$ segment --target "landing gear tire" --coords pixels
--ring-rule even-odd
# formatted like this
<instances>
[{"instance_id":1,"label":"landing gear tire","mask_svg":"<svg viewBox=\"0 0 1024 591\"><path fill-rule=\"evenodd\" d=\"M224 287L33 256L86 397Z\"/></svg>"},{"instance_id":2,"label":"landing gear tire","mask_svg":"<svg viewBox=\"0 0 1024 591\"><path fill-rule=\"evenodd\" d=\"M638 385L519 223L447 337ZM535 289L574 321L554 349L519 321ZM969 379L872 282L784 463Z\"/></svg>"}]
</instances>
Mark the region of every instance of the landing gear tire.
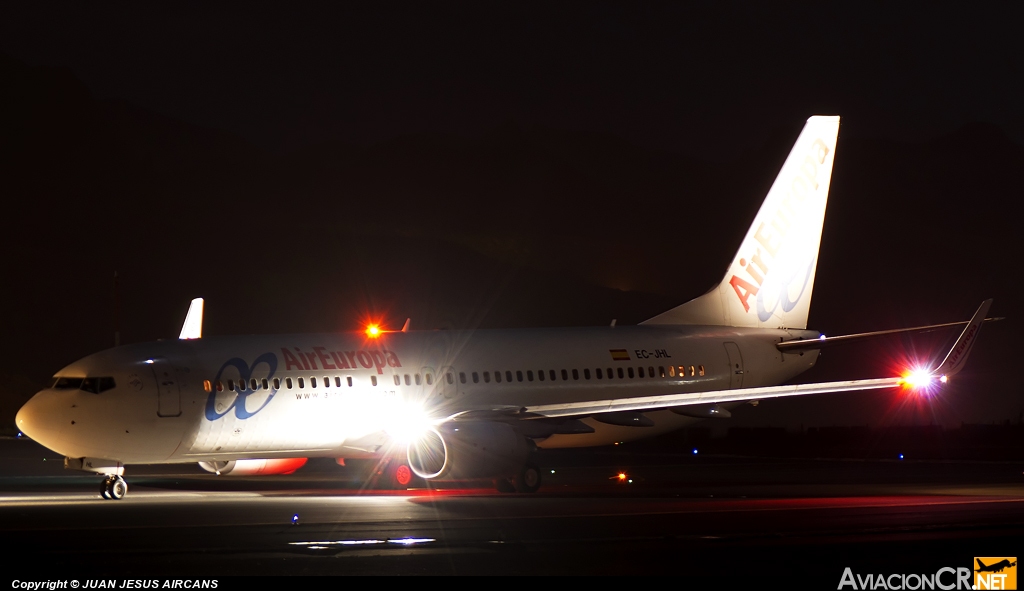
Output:
<instances>
[{"instance_id":1,"label":"landing gear tire","mask_svg":"<svg viewBox=\"0 0 1024 591\"><path fill-rule=\"evenodd\" d=\"M498 492L505 493L513 493L517 490L515 486L509 479L505 478L499 478L494 481L495 487Z\"/></svg>"},{"instance_id":2,"label":"landing gear tire","mask_svg":"<svg viewBox=\"0 0 1024 591\"><path fill-rule=\"evenodd\" d=\"M128 487L126 481L119 475L107 476L102 483L101 494L104 499L113 500L122 500L127 493Z\"/></svg>"},{"instance_id":3,"label":"landing gear tire","mask_svg":"<svg viewBox=\"0 0 1024 591\"><path fill-rule=\"evenodd\" d=\"M411 487L422 486L422 480L414 474L408 464L400 459L392 459L384 465L379 467L374 475L373 483L373 487L385 490L406 490Z\"/></svg>"},{"instance_id":4,"label":"landing gear tire","mask_svg":"<svg viewBox=\"0 0 1024 591\"><path fill-rule=\"evenodd\" d=\"M532 464L526 464L520 471L514 480L514 486L516 491L522 493L534 493L541 487L541 473L538 467Z\"/></svg>"}]
</instances>

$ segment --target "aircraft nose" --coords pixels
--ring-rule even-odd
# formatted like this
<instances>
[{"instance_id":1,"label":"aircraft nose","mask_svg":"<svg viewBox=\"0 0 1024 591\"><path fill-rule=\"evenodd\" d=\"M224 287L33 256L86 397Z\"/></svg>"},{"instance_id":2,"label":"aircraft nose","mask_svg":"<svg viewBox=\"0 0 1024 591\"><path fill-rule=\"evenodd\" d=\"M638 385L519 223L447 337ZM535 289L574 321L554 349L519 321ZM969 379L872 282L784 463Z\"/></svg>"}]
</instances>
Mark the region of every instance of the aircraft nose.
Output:
<instances>
[{"instance_id":1,"label":"aircraft nose","mask_svg":"<svg viewBox=\"0 0 1024 591\"><path fill-rule=\"evenodd\" d=\"M23 405L16 415L16 425L20 431L35 441L48 448L53 449L59 445L61 433L64 426L54 407L51 392L43 391L38 393L31 399Z\"/></svg>"}]
</instances>

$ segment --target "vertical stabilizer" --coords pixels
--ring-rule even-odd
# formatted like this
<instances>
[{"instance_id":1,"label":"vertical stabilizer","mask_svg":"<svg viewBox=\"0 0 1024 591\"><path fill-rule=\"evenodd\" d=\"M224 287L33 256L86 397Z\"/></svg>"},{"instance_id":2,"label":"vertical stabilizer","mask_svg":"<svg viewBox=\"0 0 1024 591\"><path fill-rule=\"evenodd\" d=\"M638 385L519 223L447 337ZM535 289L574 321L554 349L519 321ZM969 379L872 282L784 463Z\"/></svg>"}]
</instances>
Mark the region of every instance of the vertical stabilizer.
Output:
<instances>
[{"instance_id":1,"label":"vertical stabilizer","mask_svg":"<svg viewBox=\"0 0 1024 591\"><path fill-rule=\"evenodd\" d=\"M204 302L203 298L195 298L192 301L180 334L178 339L183 340L199 339L202 335L202 326Z\"/></svg>"},{"instance_id":2,"label":"vertical stabilizer","mask_svg":"<svg viewBox=\"0 0 1024 591\"><path fill-rule=\"evenodd\" d=\"M808 119L732 261L722 282L706 294L648 320L642 324L688 324L770 328L806 328L808 314L840 120L839 116L814 116Z\"/></svg>"}]
</instances>

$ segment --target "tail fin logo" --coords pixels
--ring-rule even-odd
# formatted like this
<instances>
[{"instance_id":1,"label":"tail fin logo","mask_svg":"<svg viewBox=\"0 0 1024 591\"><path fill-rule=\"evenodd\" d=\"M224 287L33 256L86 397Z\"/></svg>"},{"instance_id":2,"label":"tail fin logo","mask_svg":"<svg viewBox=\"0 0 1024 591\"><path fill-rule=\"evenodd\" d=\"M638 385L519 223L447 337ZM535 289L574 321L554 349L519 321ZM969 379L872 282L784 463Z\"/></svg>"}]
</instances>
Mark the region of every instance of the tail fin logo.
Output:
<instances>
[{"instance_id":1,"label":"tail fin logo","mask_svg":"<svg viewBox=\"0 0 1024 591\"><path fill-rule=\"evenodd\" d=\"M760 223L753 235L755 243L754 253L747 258L740 258L738 262L740 269L728 280L746 313L751 307L749 299L755 296L758 318L763 322L768 321L780 305L785 313L793 309L806 291L815 267L816 249L806 246L816 244L820 236L820 225L804 221L820 219L823 200L808 199L818 195L820 171L829 153L829 148L821 138L812 143L809 153L797 170L770 220Z\"/></svg>"}]
</instances>

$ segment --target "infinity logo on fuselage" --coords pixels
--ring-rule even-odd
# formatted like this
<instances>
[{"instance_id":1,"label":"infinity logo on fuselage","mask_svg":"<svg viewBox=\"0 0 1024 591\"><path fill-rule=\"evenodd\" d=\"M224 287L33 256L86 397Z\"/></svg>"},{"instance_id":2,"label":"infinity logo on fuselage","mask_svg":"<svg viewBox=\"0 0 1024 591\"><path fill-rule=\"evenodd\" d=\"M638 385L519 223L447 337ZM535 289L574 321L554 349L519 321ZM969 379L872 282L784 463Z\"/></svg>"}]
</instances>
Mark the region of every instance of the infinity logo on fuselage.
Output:
<instances>
[{"instance_id":1,"label":"infinity logo on fuselage","mask_svg":"<svg viewBox=\"0 0 1024 591\"><path fill-rule=\"evenodd\" d=\"M205 416L207 420L214 421L226 415L234 408L236 418L242 420L250 418L267 406L279 390L271 387L270 393L260 407L250 412L246 406L246 399L256 392L240 388L234 392L235 396L230 405L222 412L218 412L216 401L218 392L214 389L210 392L205 409ZM225 362L217 372L214 383L220 383L222 374L227 368L232 367L238 371L240 384L248 383L256 369L263 363L270 369L266 377L269 383L276 371L278 363L276 355L268 352L256 358L250 367L242 358L232 358Z\"/></svg>"}]
</instances>

